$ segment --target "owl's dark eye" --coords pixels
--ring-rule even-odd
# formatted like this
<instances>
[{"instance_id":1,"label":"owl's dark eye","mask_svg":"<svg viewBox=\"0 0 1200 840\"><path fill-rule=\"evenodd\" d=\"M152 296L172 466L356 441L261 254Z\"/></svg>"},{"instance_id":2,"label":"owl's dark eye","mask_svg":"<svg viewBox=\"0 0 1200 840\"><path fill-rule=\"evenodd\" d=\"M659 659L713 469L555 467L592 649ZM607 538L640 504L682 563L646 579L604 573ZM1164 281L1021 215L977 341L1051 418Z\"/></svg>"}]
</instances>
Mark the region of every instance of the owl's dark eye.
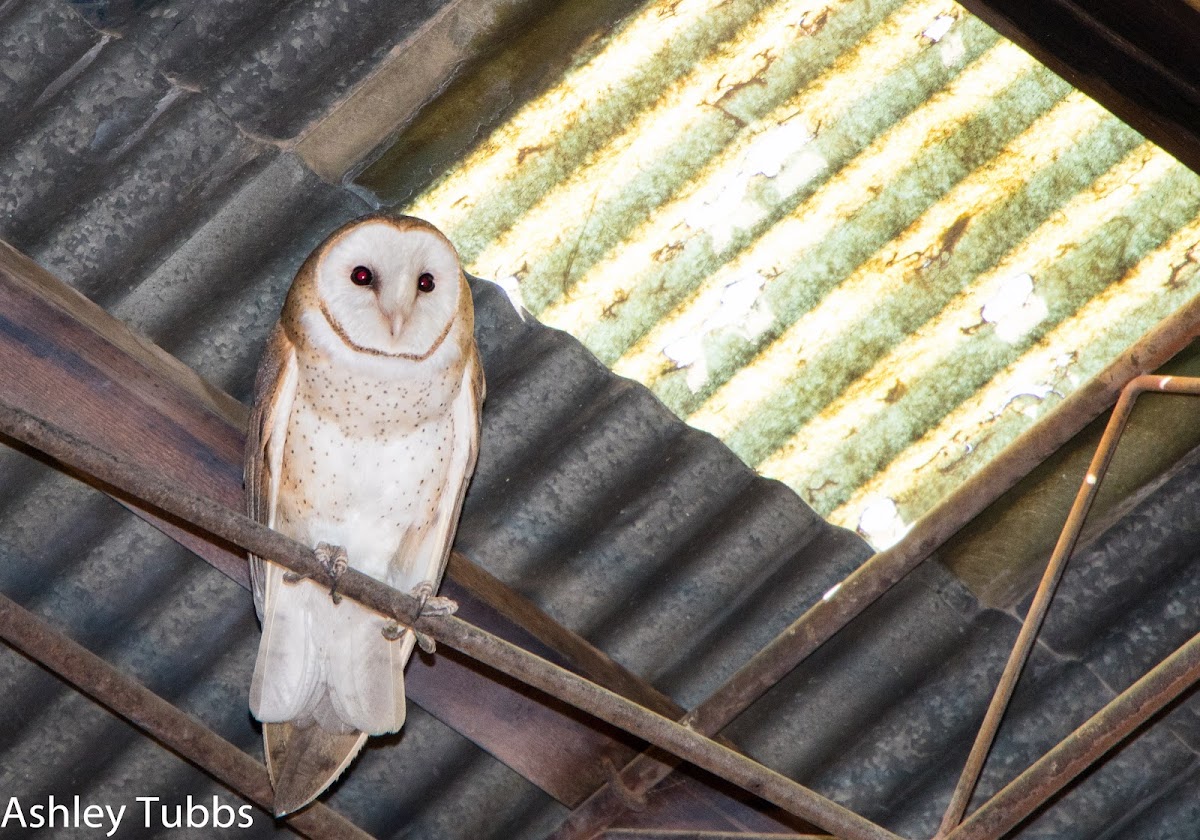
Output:
<instances>
[{"instance_id":1,"label":"owl's dark eye","mask_svg":"<svg viewBox=\"0 0 1200 840\"><path fill-rule=\"evenodd\" d=\"M423 273L418 277L417 284L418 289L422 292L430 292L434 290L435 286L435 280L432 274L428 273Z\"/></svg>"},{"instance_id":2,"label":"owl's dark eye","mask_svg":"<svg viewBox=\"0 0 1200 840\"><path fill-rule=\"evenodd\" d=\"M373 273L370 269L364 266L356 266L350 273L350 279L355 285L362 286L370 286L373 282L374 278Z\"/></svg>"}]
</instances>

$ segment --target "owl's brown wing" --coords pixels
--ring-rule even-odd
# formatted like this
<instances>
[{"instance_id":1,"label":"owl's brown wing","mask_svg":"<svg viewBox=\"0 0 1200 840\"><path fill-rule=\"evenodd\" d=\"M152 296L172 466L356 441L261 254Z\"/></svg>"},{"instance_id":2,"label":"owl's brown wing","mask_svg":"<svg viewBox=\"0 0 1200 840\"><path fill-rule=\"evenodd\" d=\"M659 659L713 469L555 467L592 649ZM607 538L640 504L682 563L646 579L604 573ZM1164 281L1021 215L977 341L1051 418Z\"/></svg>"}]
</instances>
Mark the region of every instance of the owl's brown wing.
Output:
<instances>
[{"instance_id":1,"label":"owl's brown wing","mask_svg":"<svg viewBox=\"0 0 1200 840\"><path fill-rule=\"evenodd\" d=\"M447 564L458 525L465 494L476 465L480 433L481 406L484 395L483 372L473 343L465 361L460 390L449 410L449 419L454 429L444 487L431 514L432 527L418 541L411 544L403 543L390 572L392 585L406 591L423 582L429 582L436 588L439 584Z\"/></svg>"},{"instance_id":2,"label":"owl's brown wing","mask_svg":"<svg viewBox=\"0 0 1200 840\"><path fill-rule=\"evenodd\" d=\"M456 441L453 454L452 481L438 506L437 525L440 535L441 555L434 575L430 578L436 587L446 567L459 519L465 494L476 465L479 443L482 405L485 395L485 380L477 349L472 341L464 372L462 391L452 410Z\"/></svg>"},{"instance_id":3,"label":"owl's brown wing","mask_svg":"<svg viewBox=\"0 0 1200 840\"><path fill-rule=\"evenodd\" d=\"M297 388L298 370L294 348L281 325L277 325L267 343L255 382L254 399L247 436L244 475L247 513L252 519L269 526L274 526L287 426ZM364 732L328 733L315 726L299 729L290 722L263 723L264 755L275 793L274 809L277 816L295 811L312 800L341 774L366 741ZM251 554L250 566L255 605L264 630L251 688L251 707L257 709L266 677L262 660L272 661L270 639L276 629L273 612L283 569ZM287 681L289 670L275 668L273 678Z\"/></svg>"},{"instance_id":4,"label":"owl's brown wing","mask_svg":"<svg viewBox=\"0 0 1200 840\"><path fill-rule=\"evenodd\" d=\"M267 342L256 378L244 458L244 475L247 515L256 521L273 527L287 424L297 386L297 367L295 351L281 324L277 324ZM261 621L266 609L266 569L262 558L250 555L250 572L255 606Z\"/></svg>"}]
</instances>

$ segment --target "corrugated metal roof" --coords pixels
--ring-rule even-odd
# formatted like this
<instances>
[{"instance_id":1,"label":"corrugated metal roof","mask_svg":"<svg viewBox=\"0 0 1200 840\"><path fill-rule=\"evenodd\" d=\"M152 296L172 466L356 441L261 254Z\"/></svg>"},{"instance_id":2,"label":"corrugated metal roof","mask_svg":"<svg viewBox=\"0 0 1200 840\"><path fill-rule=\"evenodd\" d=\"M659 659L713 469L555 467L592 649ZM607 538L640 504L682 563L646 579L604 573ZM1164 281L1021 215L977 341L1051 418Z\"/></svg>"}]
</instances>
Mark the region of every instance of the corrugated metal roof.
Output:
<instances>
[{"instance_id":1,"label":"corrugated metal roof","mask_svg":"<svg viewBox=\"0 0 1200 840\"><path fill-rule=\"evenodd\" d=\"M300 260L334 226L366 208L354 192L321 182L300 157L261 136L265 126L295 126L315 119L371 71L357 51L317 74L269 74L246 57L285 52L296 28L352 44L363 21L336 4L223 3L203 27L156 50L185 3L91 5L86 12L126 8L98 32L65 4L12 0L0 6L0 234L205 375L244 400L267 327ZM641 386L616 378L574 339L519 316L493 285L476 283L479 336L489 379L483 451L459 536L460 549L681 702L691 706L870 552L853 534L828 526L782 484L756 477L713 437L687 427ZM930 836L1014 634L1014 614L985 608L938 563L925 564L743 715L729 733L755 756L907 836ZM0 453L0 587L256 756L258 741L244 705L258 635L247 594L117 505L11 450ZM1195 466L1179 473L1074 562L980 789L991 791L1195 629ZM992 127L947 137L945 149L914 133L913 159L880 158L876 178L900 160L907 179L889 193L864 175L866 203L830 242L851 272L950 194L920 190L990 188L953 157L968 152L986 168L995 153L1057 107L1093 115L1067 127L1037 133L1050 150L1059 130L1093 139L1058 155L1091 163L1080 171L1052 167L1028 182L1043 187L1074 176L1080 202L1120 174L1111 229L1072 232L1092 243L1092 264L1143 265L1186 217L1156 186L1191 178L1152 154L1130 133L1036 68L1021 62L1010 72L1021 93L980 110L963 109L959 122ZM329 802L380 837L543 838L565 816L563 807L424 710L412 708L404 732L367 750ZM231 795L7 648L0 654L0 690L10 710L0 725L0 790L32 798L78 794L115 805L158 794L167 802ZM1195 700L1179 705L1019 831L1023 838L1179 837L1194 825L1200 784ZM598 72L593 96L626 97L593 115L621 130L630 103L657 101L662 79L689 79L698 43L716 54L759 10L746 3L634 19L583 51L586 60L642 25L672 34L672 52L650 68L634 62ZM968 18L956 17L936 43L906 43L895 64L913 69L873 79L895 95L896 115L876 115L875 131L822 123L809 145L840 143L848 178L862 152L926 99L918 82L928 72L954 90L965 74L940 58L956 42L982 57L1000 46ZM930 264L903 288L923 288L926 301L968 296L975 276L941 274L958 264L997 265L1012 243L983 247L975 216L945 241L963 211L929 220ZM855 4L803 7L800 50L839 64L847 31L883 38L877 17L917 7L876 5L877 18L842 16ZM563 227L559 268L571 278L640 222L595 203L594 240ZM994 369L1015 363L978 311L990 297L920 316L881 296L897 323L942 319L1000 356ZM642 306L650 332L663 307L703 296L705 276L687 254L711 249L710 233L679 248L675 302ZM998 198L1000 226L1029 226L1039 206L1053 225L1073 218L1036 188ZM555 149L528 149L524 163L565 174L587 135L551 124ZM1045 297L1054 324L1070 324L1072 312L1106 301L1103 276L1061 304ZM709 93L733 92L720 105L792 94L752 75ZM670 790L621 824L663 826ZM703 169L730 148L737 169L736 127L693 164ZM660 392L688 397L687 370L667 371ZM751 358L762 342L734 336L727 358ZM907 385L897 413L942 380ZM1184 289L1194 268L1183 256L1166 254ZM669 198L679 184L648 179L638 187ZM885 206L910 206L912 219L883 222ZM533 208L543 195L497 185ZM751 233L725 250L752 254ZM260 815L248 837L273 833ZM363 50L380 61L387 38ZM484 240L460 235L468 255Z\"/></svg>"},{"instance_id":2,"label":"corrugated metal roof","mask_svg":"<svg viewBox=\"0 0 1200 840\"><path fill-rule=\"evenodd\" d=\"M786 482L823 515L886 547L912 522L1200 288L1200 179L950 0L723 2L648 2L538 95L516 108L427 188L411 197L413 147L402 142L359 178L358 182L449 229L474 272L506 282L541 321L568 330L617 372L641 381L688 423L713 432L758 471Z\"/></svg>"},{"instance_id":3,"label":"corrugated metal roof","mask_svg":"<svg viewBox=\"0 0 1200 840\"><path fill-rule=\"evenodd\" d=\"M490 383L484 445L458 547L535 598L565 623L602 642L630 668L653 677L682 699L702 697L810 601L862 561L868 549L851 535L830 529L780 485L757 478L713 438L685 427L639 386L616 378L570 337L518 317L502 293L482 285L476 320ZM133 40L96 33L67 8L8 7L7 40L30 43L27 83L45 90L16 112L4 148L5 212L0 234L215 382L244 400L263 340L298 263L330 229L367 208L355 195L319 182L294 156L260 140L210 98L170 82ZM2 522L4 589L255 755L259 751L244 700L258 635L245 593L112 503L13 452L6 452ZM330 802L380 836L542 837L563 815L562 807L432 716L414 709L402 735L366 752ZM0 737L7 789L31 801L53 792L121 803L156 794L168 802L227 792L10 652L4 685L20 694ZM735 609L755 594L743 573L785 599L774 608ZM795 563L796 553L820 549L821 563ZM725 638L722 656L710 656L707 634ZM731 550L744 559L737 575L724 562Z\"/></svg>"}]
</instances>

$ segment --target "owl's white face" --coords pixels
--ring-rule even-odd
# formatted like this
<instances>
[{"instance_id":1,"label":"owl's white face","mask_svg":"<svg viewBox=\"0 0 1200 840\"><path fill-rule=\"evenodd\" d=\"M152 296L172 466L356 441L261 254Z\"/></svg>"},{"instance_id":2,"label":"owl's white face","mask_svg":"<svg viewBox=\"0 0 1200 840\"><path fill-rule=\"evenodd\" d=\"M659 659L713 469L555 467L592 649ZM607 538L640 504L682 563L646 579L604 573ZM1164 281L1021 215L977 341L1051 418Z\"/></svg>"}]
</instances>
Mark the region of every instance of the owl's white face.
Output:
<instances>
[{"instance_id":1,"label":"owl's white face","mask_svg":"<svg viewBox=\"0 0 1200 840\"><path fill-rule=\"evenodd\" d=\"M434 232L420 228L402 228L385 220L371 220L350 229L330 245L316 266L317 291L322 315L336 335L355 350L377 355L420 360L430 355L446 338L458 313L461 291L459 262L453 248Z\"/></svg>"}]
</instances>

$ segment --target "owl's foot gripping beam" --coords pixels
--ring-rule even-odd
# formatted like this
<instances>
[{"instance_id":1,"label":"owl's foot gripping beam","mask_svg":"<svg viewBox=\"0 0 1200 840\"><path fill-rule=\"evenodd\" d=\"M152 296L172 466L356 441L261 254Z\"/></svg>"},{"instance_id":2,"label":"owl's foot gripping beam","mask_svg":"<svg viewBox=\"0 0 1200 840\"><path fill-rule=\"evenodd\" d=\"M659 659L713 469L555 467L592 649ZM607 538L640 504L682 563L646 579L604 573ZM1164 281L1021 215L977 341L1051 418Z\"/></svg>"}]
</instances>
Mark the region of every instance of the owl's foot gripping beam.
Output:
<instances>
[{"instance_id":1,"label":"owl's foot gripping beam","mask_svg":"<svg viewBox=\"0 0 1200 840\"><path fill-rule=\"evenodd\" d=\"M349 566L347 552L343 547L320 541L313 550L317 560L323 568L333 579L330 589L330 596L334 604L341 603L342 597L337 591L338 583ZM285 583L294 585L304 579L303 575L290 571L285 573L283 579Z\"/></svg>"},{"instance_id":2,"label":"owl's foot gripping beam","mask_svg":"<svg viewBox=\"0 0 1200 840\"><path fill-rule=\"evenodd\" d=\"M426 616L450 616L458 610L458 603L451 598L433 595L434 585L429 581L423 581L414 588L411 594L418 602L417 617ZM392 622L383 628L383 636L393 641L399 638L405 630L412 630L418 645L424 653L433 654L436 649L436 643L432 637L414 628L403 627L396 622Z\"/></svg>"},{"instance_id":3,"label":"owl's foot gripping beam","mask_svg":"<svg viewBox=\"0 0 1200 840\"><path fill-rule=\"evenodd\" d=\"M316 558L332 577L333 581L330 590L330 597L335 604L339 604L342 599L336 590L340 579L348 567L348 556L344 547L334 545L324 542L319 542L314 550Z\"/></svg>"}]
</instances>

